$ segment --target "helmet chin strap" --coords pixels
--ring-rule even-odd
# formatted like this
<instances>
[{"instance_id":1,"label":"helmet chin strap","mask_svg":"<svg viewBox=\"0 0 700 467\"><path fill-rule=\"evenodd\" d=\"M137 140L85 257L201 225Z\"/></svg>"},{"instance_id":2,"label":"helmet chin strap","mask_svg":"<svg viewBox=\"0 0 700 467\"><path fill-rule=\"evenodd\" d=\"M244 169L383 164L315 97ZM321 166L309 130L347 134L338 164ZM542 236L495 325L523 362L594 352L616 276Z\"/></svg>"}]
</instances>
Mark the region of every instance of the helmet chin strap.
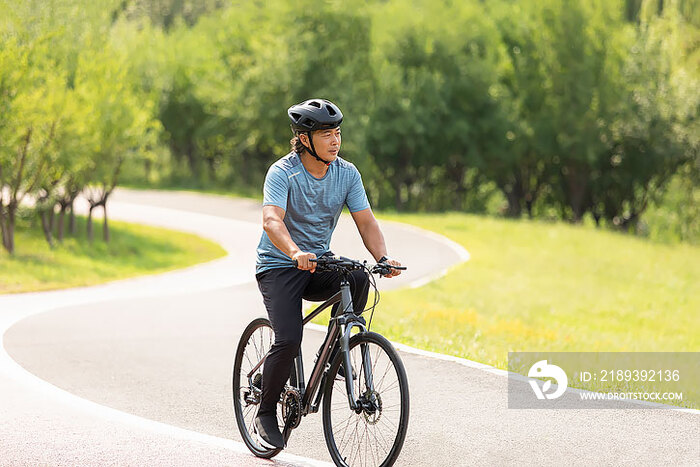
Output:
<instances>
[{"instance_id":1,"label":"helmet chin strap","mask_svg":"<svg viewBox=\"0 0 700 467\"><path fill-rule=\"evenodd\" d=\"M306 132L307 136L309 140L310 148L305 146L304 145L305 148L314 158L328 166L333 162L331 161L327 161L319 157L315 150L312 139L311 132Z\"/></svg>"}]
</instances>

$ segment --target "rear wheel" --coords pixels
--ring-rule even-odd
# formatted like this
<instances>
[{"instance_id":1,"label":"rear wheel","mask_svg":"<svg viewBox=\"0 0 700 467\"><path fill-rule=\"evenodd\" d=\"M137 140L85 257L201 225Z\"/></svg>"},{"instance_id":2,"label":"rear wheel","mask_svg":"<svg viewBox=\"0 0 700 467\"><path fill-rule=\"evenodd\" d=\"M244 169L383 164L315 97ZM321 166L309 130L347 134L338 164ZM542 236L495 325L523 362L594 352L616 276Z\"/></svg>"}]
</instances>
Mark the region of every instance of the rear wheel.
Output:
<instances>
[{"instance_id":1,"label":"rear wheel","mask_svg":"<svg viewBox=\"0 0 700 467\"><path fill-rule=\"evenodd\" d=\"M331 364L323 402L323 425L326 442L333 461L340 466L390 466L394 464L403 446L406 434L409 416L409 401L408 382L404 367L398 354L390 342L379 334L368 332L355 335L350 340L350 356L352 371L344 371L344 375L352 375L355 397L362 406L356 411L350 410L344 378L337 374L344 356L339 351ZM368 388L368 373L373 377L373 391ZM366 369L365 362L369 363L370 373Z\"/></svg>"},{"instance_id":2,"label":"rear wheel","mask_svg":"<svg viewBox=\"0 0 700 467\"><path fill-rule=\"evenodd\" d=\"M234 361L233 376L233 403L236 420L239 430L244 442L254 455L264 458L271 458L279 453L282 449L268 449L259 444L253 430L253 425L258 409L262 395L262 365L249 377L247 376L269 351L274 342L274 332L268 319L260 318L251 322L243 333L238 346ZM278 424L281 430L284 424L278 412Z\"/></svg>"}]
</instances>

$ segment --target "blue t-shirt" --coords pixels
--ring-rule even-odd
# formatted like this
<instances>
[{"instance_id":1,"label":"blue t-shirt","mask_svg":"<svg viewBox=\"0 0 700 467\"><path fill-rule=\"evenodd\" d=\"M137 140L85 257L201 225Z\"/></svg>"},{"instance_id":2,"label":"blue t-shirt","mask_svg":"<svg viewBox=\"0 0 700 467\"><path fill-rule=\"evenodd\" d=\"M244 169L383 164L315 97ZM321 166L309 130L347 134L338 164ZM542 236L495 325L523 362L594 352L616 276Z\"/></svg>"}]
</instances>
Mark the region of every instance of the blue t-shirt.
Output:
<instances>
[{"instance_id":1,"label":"blue t-shirt","mask_svg":"<svg viewBox=\"0 0 700 467\"><path fill-rule=\"evenodd\" d=\"M280 207L286 211L284 222L292 239L302 251L310 252L319 256L330 250L331 236L335 228L344 205L348 206L351 213L370 208L359 171L353 164L339 157L331 163L324 177L319 179L311 175L304 167L298 154L291 152L273 164L269 169L265 178L263 206L272 205ZM275 268L294 266L290 257L274 246L264 230L257 249L256 273Z\"/></svg>"}]
</instances>

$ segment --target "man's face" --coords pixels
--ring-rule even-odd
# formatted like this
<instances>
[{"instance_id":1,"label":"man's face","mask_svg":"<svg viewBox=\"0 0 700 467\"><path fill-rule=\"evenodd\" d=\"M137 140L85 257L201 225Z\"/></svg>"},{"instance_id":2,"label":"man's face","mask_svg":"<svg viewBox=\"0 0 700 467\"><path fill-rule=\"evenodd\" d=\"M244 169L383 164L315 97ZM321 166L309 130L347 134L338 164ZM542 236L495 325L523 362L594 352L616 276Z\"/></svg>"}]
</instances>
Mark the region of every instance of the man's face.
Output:
<instances>
[{"instance_id":1,"label":"man's face","mask_svg":"<svg viewBox=\"0 0 700 467\"><path fill-rule=\"evenodd\" d=\"M341 129L337 128L325 130L318 130L312 133L314 147L318 155L322 158L328 161L332 161L336 159L341 145ZM308 142L305 134L301 134L302 140L308 147Z\"/></svg>"}]
</instances>

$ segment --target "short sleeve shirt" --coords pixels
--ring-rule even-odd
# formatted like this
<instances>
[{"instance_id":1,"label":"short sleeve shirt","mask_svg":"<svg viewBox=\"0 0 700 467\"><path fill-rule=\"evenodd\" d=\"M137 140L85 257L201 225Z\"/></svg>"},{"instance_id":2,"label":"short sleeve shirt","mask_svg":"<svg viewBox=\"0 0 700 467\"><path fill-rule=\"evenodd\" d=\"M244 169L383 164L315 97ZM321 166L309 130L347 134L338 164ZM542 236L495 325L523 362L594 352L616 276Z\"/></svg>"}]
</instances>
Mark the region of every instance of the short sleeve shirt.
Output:
<instances>
[{"instance_id":1,"label":"short sleeve shirt","mask_svg":"<svg viewBox=\"0 0 700 467\"><path fill-rule=\"evenodd\" d=\"M312 252L318 256L329 251L331 237L345 204L352 213L370 208L359 171L353 164L338 157L330 164L324 177L319 179L311 175L304 167L298 154L291 152L273 164L269 169L265 178L263 206L268 205L278 206L286 211L284 222L292 239L302 251ZM293 267L292 259L273 245L267 234L263 231L257 250L256 274L272 268Z\"/></svg>"}]
</instances>

